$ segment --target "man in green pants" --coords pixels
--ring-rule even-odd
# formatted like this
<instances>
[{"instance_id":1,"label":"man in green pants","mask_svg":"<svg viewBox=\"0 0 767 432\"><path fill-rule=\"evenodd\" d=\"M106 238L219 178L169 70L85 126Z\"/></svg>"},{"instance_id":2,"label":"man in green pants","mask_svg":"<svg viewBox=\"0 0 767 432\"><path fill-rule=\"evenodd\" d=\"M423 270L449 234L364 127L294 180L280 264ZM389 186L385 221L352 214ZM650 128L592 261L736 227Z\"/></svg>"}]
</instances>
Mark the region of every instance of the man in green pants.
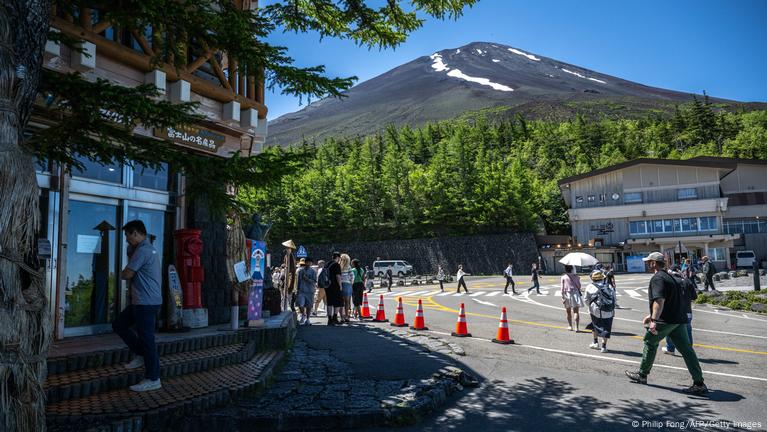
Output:
<instances>
[{"instance_id":1,"label":"man in green pants","mask_svg":"<svg viewBox=\"0 0 767 432\"><path fill-rule=\"evenodd\" d=\"M704 383L701 367L698 359L689 339L686 329L687 319L685 302L684 287L676 282L668 273L665 268L664 254L657 252L652 252L642 260L648 262L651 270L654 274L650 281L649 292L650 314L644 318L643 323L647 329L644 339L643 355L639 371L634 372L626 371L626 375L634 382L645 384L655 359L659 343L668 335L682 356L693 379L693 385L684 392L700 395L707 393L708 389Z\"/></svg>"}]
</instances>

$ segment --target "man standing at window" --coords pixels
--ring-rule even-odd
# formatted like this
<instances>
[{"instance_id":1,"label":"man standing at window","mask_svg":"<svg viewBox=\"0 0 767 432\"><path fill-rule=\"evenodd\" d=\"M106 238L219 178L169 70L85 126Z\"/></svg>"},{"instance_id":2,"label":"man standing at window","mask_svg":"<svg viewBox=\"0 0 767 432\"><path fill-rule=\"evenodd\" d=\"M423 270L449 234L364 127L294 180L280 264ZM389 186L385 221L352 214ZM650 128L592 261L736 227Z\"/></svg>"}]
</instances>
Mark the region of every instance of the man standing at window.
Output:
<instances>
[{"instance_id":1,"label":"man standing at window","mask_svg":"<svg viewBox=\"0 0 767 432\"><path fill-rule=\"evenodd\" d=\"M634 372L624 371L631 381L642 384L647 384L647 376L650 372L656 356L659 342L668 336L683 357L688 370L693 379L693 385L686 389L685 392L698 395L706 394L708 390L704 382L700 363L689 339L686 326L688 322L686 307L689 301L684 291L685 287L679 284L675 280L665 269L664 255L659 252L651 252L643 261L648 262L651 270L654 274L650 281L649 290L650 314L644 318L643 323L647 329L644 338L644 346L642 359L639 370Z\"/></svg>"},{"instance_id":2,"label":"man standing at window","mask_svg":"<svg viewBox=\"0 0 767 432\"><path fill-rule=\"evenodd\" d=\"M145 366L145 379L129 389L140 392L161 389L159 357L155 340L155 328L156 316L162 304L161 285L161 266L159 254L148 239L145 224L139 220L132 220L122 228L128 245L128 263L121 273L121 278L129 283L129 305L118 316L112 325L113 329L122 339L135 355L134 359L126 365L127 370Z\"/></svg>"}]
</instances>

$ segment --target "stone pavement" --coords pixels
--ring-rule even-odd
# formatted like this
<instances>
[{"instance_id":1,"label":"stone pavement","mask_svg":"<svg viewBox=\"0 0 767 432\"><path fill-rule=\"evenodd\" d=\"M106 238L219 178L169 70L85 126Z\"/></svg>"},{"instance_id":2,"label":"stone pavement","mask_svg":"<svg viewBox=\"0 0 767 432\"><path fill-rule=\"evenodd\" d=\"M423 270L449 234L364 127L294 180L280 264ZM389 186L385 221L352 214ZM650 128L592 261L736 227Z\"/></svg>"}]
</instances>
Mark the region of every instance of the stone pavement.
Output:
<instances>
[{"instance_id":1,"label":"stone pavement","mask_svg":"<svg viewBox=\"0 0 767 432\"><path fill-rule=\"evenodd\" d=\"M318 325L300 328L289 358L269 389L258 397L240 399L231 405L206 415L193 418L185 425L184 431L223 430L315 430L337 428L362 428L411 424L443 404L450 395L466 386L474 386L478 383L471 373L456 367L455 356L464 354L459 347L438 338L389 328L355 324L350 326L327 327Z\"/></svg>"}]
</instances>

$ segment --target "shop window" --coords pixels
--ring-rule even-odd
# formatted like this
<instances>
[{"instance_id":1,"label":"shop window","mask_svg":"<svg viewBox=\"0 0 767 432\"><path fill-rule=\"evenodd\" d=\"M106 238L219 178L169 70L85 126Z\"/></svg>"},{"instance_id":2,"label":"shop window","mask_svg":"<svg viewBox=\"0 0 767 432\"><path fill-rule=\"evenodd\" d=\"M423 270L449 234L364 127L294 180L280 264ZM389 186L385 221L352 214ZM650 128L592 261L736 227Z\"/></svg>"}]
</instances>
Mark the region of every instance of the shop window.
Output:
<instances>
[{"instance_id":1,"label":"shop window","mask_svg":"<svg viewBox=\"0 0 767 432\"><path fill-rule=\"evenodd\" d=\"M82 168L72 167L72 174L73 176L113 183L122 183L122 164L114 163L106 165L102 165L79 155L76 159L82 164Z\"/></svg>"},{"instance_id":2,"label":"shop window","mask_svg":"<svg viewBox=\"0 0 767 432\"><path fill-rule=\"evenodd\" d=\"M694 232L698 231L698 222L697 218L683 218L679 219L674 219L674 232Z\"/></svg>"},{"instance_id":3,"label":"shop window","mask_svg":"<svg viewBox=\"0 0 767 432\"><path fill-rule=\"evenodd\" d=\"M699 227L700 231L717 231L717 219L714 215L709 217L703 217L699 218Z\"/></svg>"},{"instance_id":4,"label":"shop window","mask_svg":"<svg viewBox=\"0 0 767 432\"><path fill-rule=\"evenodd\" d=\"M167 191L169 187L169 171L167 163L163 163L160 169L156 170L152 168L148 167L135 166L133 170L133 186L136 187L146 188L163 191Z\"/></svg>"},{"instance_id":5,"label":"shop window","mask_svg":"<svg viewBox=\"0 0 767 432\"><path fill-rule=\"evenodd\" d=\"M677 194L678 201L679 200L697 199L697 190L694 188L681 188L683 189L678 189Z\"/></svg>"},{"instance_id":6,"label":"shop window","mask_svg":"<svg viewBox=\"0 0 767 432\"><path fill-rule=\"evenodd\" d=\"M640 192L629 192L624 194L624 204L638 203L642 203L643 201L642 193Z\"/></svg>"},{"instance_id":7,"label":"shop window","mask_svg":"<svg viewBox=\"0 0 767 432\"><path fill-rule=\"evenodd\" d=\"M710 248L708 252L709 254L709 258L714 261L726 261L726 248Z\"/></svg>"},{"instance_id":8,"label":"shop window","mask_svg":"<svg viewBox=\"0 0 767 432\"><path fill-rule=\"evenodd\" d=\"M630 234L647 234L648 232L647 221L632 221L629 225Z\"/></svg>"}]
</instances>

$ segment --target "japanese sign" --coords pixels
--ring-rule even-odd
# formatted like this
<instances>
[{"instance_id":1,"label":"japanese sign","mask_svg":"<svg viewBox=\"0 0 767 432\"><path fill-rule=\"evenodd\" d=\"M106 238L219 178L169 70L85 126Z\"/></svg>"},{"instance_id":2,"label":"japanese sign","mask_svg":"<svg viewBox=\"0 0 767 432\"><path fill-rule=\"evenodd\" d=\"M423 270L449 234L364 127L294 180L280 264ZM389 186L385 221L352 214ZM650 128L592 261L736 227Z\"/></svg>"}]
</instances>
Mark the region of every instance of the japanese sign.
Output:
<instances>
[{"instance_id":1,"label":"japanese sign","mask_svg":"<svg viewBox=\"0 0 767 432\"><path fill-rule=\"evenodd\" d=\"M205 128L197 126L186 126L176 128L170 127L162 129L158 128L154 129L154 136L162 138L169 139L175 143L189 147L210 152L215 152L225 143L225 136Z\"/></svg>"},{"instance_id":2,"label":"japanese sign","mask_svg":"<svg viewBox=\"0 0 767 432\"><path fill-rule=\"evenodd\" d=\"M296 253L296 257L299 258L306 258L308 255L308 253L306 249L303 245L299 245L299 246Z\"/></svg>"},{"instance_id":3,"label":"japanese sign","mask_svg":"<svg viewBox=\"0 0 767 432\"><path fill-rule=\"evenodd\" d=\"M599 224L591 225L590 227L590 231L594 231L599 233L601 234L605 234L614 232L614 224L611 222L609 222L605 224Z\"/></svg>"},{"instance_id":4,"label":"japanese sign","mask_svg":"<svg viewBox=\"0 0 767 432\"><path fill-rule=\"evenodd\" d=\"M248 296L248 321L260 320L262 315L263 291L263 275L266 246L264 241L250 241L251 247L250 272L252 276L252 282Z\"/></svg>"}]
</instances>

